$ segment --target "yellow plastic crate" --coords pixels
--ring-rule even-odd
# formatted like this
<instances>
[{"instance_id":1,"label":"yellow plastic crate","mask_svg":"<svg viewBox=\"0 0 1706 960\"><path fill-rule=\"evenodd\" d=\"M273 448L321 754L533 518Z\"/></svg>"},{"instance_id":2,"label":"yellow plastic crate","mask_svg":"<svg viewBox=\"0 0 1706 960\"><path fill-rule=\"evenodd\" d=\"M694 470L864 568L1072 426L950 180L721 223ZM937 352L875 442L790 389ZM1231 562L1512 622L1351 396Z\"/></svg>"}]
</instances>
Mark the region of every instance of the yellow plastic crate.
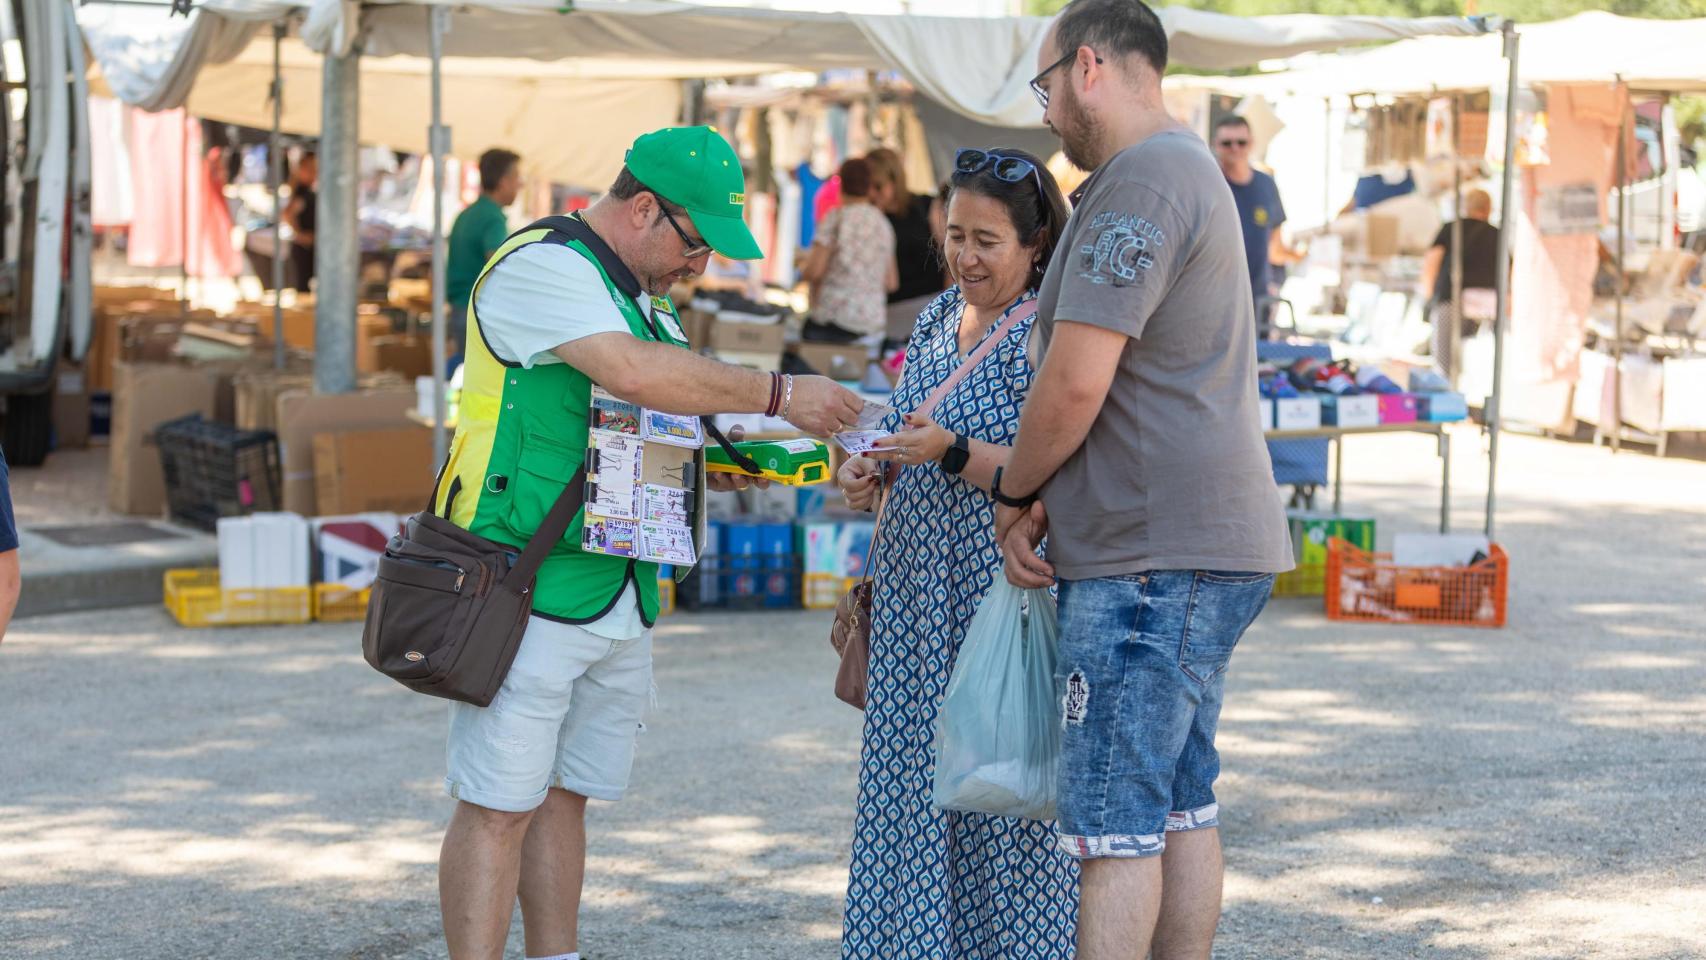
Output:
<instances>
[{"instance_id":1,"label":"yellow plastic crate","mask_svg":"<svg viewBox=\"0 0 1706 960\"><path fill-rule=\"evenodd\" d=\"M676 606L676 595L677 585L673 577L660 577L658 582L659 588L659 616L674 613Z\"/></svg>"},{"instance_id":2,"label":"yellow plastic crate","mask_svg":"<svg viewBox=\"0 0 1706 960\"><path fill-rule=\"evenodd\" d=\"M322 583L314 585L313 592L314 599L313 614L314 620L326 622L359 622L365 620L372 588L356 588L334 583Z\"/></svg>"},{"instance_id":3,"label":"yellow plastic crate","mask_svg":"<svg viewBox=\"0 0 1706 960\"><path fill-rule=\"evenodd\" d=\"M1321 596L1325 595L1326 575L1326 564L1300 564L1293 570L1277 575L1272 595L1277 597L1296 596Z\"/></svg>"},{"instance_id":4,"label":"yellow plastic crate","mask_svg":"<svg viewBox=\"0 0 1706 960\"><path fill-rule=\"evenodd\" d=\"M165 607L180 624L188 627L231 625L307 623L311 620L314 596L308 587L252 589L221 589L218 571L214 569L176 569L165 572L163 590Z\"/></svg>"},{"instance_id":5,"label":"yellow plastic crate","mask_svg":"<svg viewBox=\"0 0 1706 960\"><path fill-rule=\"evenodd\" d=\"M806 573L803 578L802 591L802 606L808 609L834 609L842 597L859 582L859 578L820 573Z\"/></svg>"}]
</instances>

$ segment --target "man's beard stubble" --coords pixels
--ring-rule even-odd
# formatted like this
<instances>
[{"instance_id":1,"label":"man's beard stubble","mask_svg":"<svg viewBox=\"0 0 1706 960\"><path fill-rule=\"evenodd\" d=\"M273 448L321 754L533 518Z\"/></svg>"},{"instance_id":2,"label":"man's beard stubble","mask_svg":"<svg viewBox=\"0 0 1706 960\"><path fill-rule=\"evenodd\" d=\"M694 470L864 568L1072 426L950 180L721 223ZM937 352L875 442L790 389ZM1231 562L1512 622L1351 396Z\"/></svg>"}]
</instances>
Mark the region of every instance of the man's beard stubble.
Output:
<instances>
[{"instance_id":1,"label":"man's beard stubble","mask_svg":"<svg viewBox=\"0 0 1706 960\"><path fill-rule=\"evenodd\" d=\"M1100 164L1100 158L1095 156L1096 144L1099 139L1099 124L1088 113L1077 99L1070 85L1064 85L1057 97L1061 121L1054 129L1062 142L1062 150L1067 160L1083 171L1093 171Z\"/></svg>"}]
</instances>

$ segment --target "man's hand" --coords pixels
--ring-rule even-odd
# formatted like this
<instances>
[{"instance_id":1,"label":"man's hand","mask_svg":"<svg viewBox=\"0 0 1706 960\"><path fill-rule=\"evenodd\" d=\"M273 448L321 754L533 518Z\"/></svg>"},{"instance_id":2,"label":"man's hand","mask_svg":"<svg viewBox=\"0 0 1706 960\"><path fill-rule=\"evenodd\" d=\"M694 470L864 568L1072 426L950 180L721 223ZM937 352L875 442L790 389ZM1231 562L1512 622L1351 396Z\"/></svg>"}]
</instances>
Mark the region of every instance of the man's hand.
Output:
<instances>
[{"instance_id":1,"label":"man's hand","mask_svg":"<svg viewBox=\"0 0 1706 960\"><path fill-rule=\"evenodd\" d=\"M880 488L884 466L862 455L849 458L837 472L837 482L843 493L849 508L861 512L869 512L874 508Z\"/></svg>"},{"instance_id":2,"label":"man's hand","mask_svg":"<svg viewBox=\"0 0 1706 960\"><path fill-rule=\"evenodd\" d=\"M997 523L998 537L1005 560L1005 570L1008 581L1016 587L1041 589L1051 586L1054 581L1054 567L1036 555L1036 549L1046 534L1048 527L1046 511L1040 500L1028 508L997 507Z\"/></svg>"},{"instance_id":3,"label":"man's hand","mask_svg":"<svg viewBox=\"0 0 1706 960\"><path fill-rule=\"evenodd\" d=\"M828 378L814 375L792 377L792 395L786 418L789 423L817 437L824 438L847 429L857 423L865 402L856 394Z\"/></svg>"},{"instance_id":4,"label":"man's hand","mask_svg":"<svg viewBox=\"0 0 1706 960\"><path fill-rule=\"evenodd\" d=\"M706 480L707 488L713 492L729 492L743 490L752 485L760 489L768 488L772 482L767 479L740 474L720 472L707 472ZM745 436L744 426L736 425L724 434L730 443L740 442Z\"/></svg>"}]
</instances>

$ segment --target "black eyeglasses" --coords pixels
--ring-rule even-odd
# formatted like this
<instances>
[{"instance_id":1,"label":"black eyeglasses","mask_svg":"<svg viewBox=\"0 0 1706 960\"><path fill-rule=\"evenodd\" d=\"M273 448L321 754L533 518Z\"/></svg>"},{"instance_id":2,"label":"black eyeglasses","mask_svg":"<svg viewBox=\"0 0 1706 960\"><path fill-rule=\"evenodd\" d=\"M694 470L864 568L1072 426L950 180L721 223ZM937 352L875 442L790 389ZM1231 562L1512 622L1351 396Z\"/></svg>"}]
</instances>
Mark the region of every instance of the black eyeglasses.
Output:
<instances>
[{"instance_id":1,"label":"black eyeglasses","mask_svg":"<svg viewBox=\"0 0 1706 960\"><path fill-rule=\"evenodd\" d=\"M996 179L1010 183L1018 183L1030 177L1035 179L1040 192L1043 188L1040 172L1034 163L1027 159L974 148L964 148L956 152L955 159L955 168L958 173L975 174L988 169Z\"/></svg>"},{"instance_id":2,"label":"black eyeglasses","mask_svg":"<svg viewBox=\"0 0 1706 960\"><path fill-rule=\"evenodd\" d=\"M1034 77L1029 83L1040 105L1046 110L1049 102L1049 92L1042 84L1043 80L1051 73L1074 60L1077 55L1077 48L1065 55ZM1101 64L1105 61L1098 54L1095 58L1095 63Z\"/></svg>"},{"instance_id":3,"label":"black eyeglasses","mask_svg":"<svg viewBox=\"0 0 1706 960\"><path fill-rule=\"evenodd\" d=\"M685 246L682 252L684 259L693 260L712 252L713 248L702 239L696 241L687 234L669 211L667 202L663 198L653 194L658 201L660 211L683 242Z\"/></svg>"}]
</instances>

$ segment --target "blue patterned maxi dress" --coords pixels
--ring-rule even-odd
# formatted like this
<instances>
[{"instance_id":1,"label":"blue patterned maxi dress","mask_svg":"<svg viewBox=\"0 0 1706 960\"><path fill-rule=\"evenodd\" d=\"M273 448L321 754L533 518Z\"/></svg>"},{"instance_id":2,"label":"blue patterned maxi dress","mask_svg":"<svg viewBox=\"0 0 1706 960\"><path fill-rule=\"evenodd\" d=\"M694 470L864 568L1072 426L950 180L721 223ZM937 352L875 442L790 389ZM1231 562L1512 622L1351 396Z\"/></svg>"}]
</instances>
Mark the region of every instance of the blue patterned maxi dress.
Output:
<instances>
[{"instance_id":1,"label":"blue patterned maxi dress","mask_svg":"<svg viewBox=\"0 0 1706 960\"><path fill-rule=\"evenodd\" d=\"M977 606L1000 571L1003 559L993 537L993 502L987 493L933 465L905 467L891 491L875 568L867 705L849 888L844 912L844 960L1061 960L1073 957L1078 889L1076 864L1056 849L1051 823L940 811L932 803L935 722L957 653ZM1026 353L1031 321L1020 323L932 412L943 427L989 443L1011 446L1018 432L1020 409L1033 376ZM893 404L900 412L913 410L962 363L957 337L964 302L954 287L932 302L919 318Z\"/></svg>"}]
</instances>

